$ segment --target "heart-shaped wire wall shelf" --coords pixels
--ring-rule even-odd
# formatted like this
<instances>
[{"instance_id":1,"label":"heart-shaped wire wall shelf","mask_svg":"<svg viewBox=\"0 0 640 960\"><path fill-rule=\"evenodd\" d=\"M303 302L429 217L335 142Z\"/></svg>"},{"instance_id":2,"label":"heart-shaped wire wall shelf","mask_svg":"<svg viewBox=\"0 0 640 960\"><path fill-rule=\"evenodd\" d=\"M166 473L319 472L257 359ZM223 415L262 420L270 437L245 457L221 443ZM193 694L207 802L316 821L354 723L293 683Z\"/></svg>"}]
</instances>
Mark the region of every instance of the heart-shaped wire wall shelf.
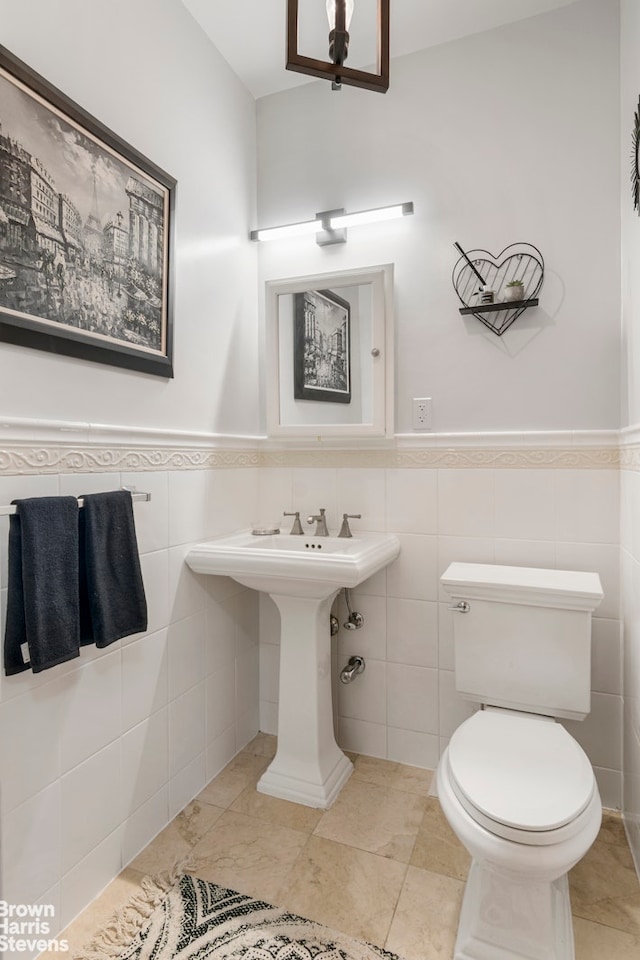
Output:
<instances>
[{"instance_id":1,"label":"heart-shaped wire wall shelf","mask_svg":"<svg viewBox=\"0 0 640 960\"><path fill-rule=\"evenodd\" d=\"M496 256L483 249L477 249L466 252L456 242L455 247L463 254L453 268L452 279L455 291L463 306L459 312L464 315L471 314L500 337L526 309L539 303L537 296L544 280L544 262L541 252L533 245L526 243L513 243ZM518 281L523 284L518 299L507 299L513 284ZM485 302L488 290L493 291L491 302Z\"/></svg>"}]
</instances>

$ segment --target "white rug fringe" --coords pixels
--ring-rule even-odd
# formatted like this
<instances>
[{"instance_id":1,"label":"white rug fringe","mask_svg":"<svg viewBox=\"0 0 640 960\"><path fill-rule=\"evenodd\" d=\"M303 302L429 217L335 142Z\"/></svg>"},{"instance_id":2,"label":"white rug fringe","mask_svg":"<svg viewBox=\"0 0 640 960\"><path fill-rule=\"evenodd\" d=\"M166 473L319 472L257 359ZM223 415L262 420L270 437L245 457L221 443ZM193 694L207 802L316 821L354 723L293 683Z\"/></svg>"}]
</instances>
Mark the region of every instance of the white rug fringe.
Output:
<instances>
[{"instance_id":1,"label":"white rug fringe","mask_svg":"<svg viewBox=\"0 0 640 960\"><path fill-rule=\"evenodd\" d=\"M170 869L153 876L145 876L141 881L142 892L135 894L109 918L97 935L77 953L73 955L73 960L107 960L118 957L137 935L158 905L185 873L196 868L196 862L190 857L174 864Z\"/></svg>"}]
</instances>

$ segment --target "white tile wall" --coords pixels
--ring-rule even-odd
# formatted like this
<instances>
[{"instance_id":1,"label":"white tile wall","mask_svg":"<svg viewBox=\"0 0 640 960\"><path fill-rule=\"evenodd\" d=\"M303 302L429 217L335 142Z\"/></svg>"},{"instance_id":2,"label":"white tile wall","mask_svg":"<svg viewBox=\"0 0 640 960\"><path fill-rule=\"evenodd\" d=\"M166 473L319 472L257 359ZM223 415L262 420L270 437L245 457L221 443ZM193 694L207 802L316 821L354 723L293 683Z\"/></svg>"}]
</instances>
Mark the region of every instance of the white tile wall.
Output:
<instances>
[{"instance_id":1,"label":"white tile wall","mask_svg":"<svg viewBox=\"0 0 640 960\"><path fill-rule=\"evenodd\" d=\"M37 901L46 891L61 879L61 782L57 781L35 794L14 809L2 815L3 898L13 903L29 903Z\"/></svg>"},{"instance_id":2,"label":"white tile wall","mask_svg":"<svg viewBox=\"0 0 640 960\"><path fill-rule=\"evenodd\" d=\"M433 536L410 534L397 534L400 545L400 555L387 569L387 595L396 598L436 601L438 585L437 574L437 538Z\"/></svg>"},{"instance_id":3,"label":"white tile wall","mask_svg":"<svg viewBox=\"0 0 640 960\"><path fill-rule=\"evenodd\" d=\"M292 485L293 509L300 512L303 529L314 529L306 525L306 518L311 515L316 515L321 507L325 507L327 523L330 530L337 530L339 526L337 502L337 471L333 469L295 468L292 472ZM341 512L360 512L356 510L348 511L344 508Z\"/></svg>"},{"instance_id":4,"label":"white tile wall","mask_svg":"<svg viewBox=\"0 0 640 960\"><path fill-rule=\"evenodd\" d=\"M122 687L121 652L117 644L107 648L104 656L83 664L57 681L55 694L61 701L61 715L59 731L61 755L61 771L65 773L100 750L119 737L122 731L121 691Z\"/></svg>"},{"instance_id":5,"label":"white tile wall","mask_svg":"<svg viewBox=\"0 0 640 960\"><path fill-rule=\"evenodd\" d=\"M257 516L249 519L262 522L268 520L281 520L283 531L289 531L292 520L282 516L285 511L297 510L302 511L302 506L293 507L293 470L289 468L266 468L260 468L260 482L258 495ZM318 512L314 508L313 513Z\"/></svg>"},{"instance_id":6,"label":"white tile wall","mask_svg":"<svg viewBox=\"0 0 640 960\"><path fill-rule=\"evenodd\" d=\"M166 784L155 794L135 811L129 815L123 823L122 832L122 859L125 864L130 862L165 826L169 817L169 788Z\"/></svg>"},{"instance_id":7,"label":"white tile wall","mask_svg":"<svg viewBox=\"0 0 640 960\"><path fill-rule=\"evenodd\" d=\"M556 474L558 511L556 538L561 541L588 542L614 544L618 542L620 514L620 476L618 471L609 470L593 471L582 471L558 470ZM593 509L594 502L598 505L597 510Z\"/></svg>"},{"instance_id":8,"label":"white tile wall","mask_svg":"<svg viewBox=\"0 0 640 960\"><path fill-rule=\"evenodd\" d=\"M385 662L366 658L366 668L352 684L347 685L340 683L338 690L338 708L340 717L366 722L384 727L387 723L387 705L386 698L387 676L387 666ZM337 669L341 669L345 664L339 661Z\"/></svg>"},{"instance_id":9,"label":"white tile wall","mask_svg":"<svg viewBox=\"0 0 640 960\"><path fill-rule=\"evenodd\" d=\"M256 510L258 486L256 469L232 469L0 478L0 503L22 497L81 493L115 489L124 484L152 494L151 502L133 505L149 614L148 632L123 639L103 650L83 648L79 658L37 675L27 672L12 678L0 677L0 799L3 897L16 902L34 902L46 896L58 905L57 923L67 924L202 788L258 730L258 636L257 597L229 579L195 576L183 561L191 544L227 530L248 525ZM8 518L0 518L0 595L3 631L6 603ZM208 694L216 685L227 701L223 714Z\"/></svg>"},{"instance_id":10,"label":"white tile wall","mask_svg":"<svg viewBox=\"0 0 640 960\"><path fill-rule=\"evenodd\" d=\"M495 535L495 471L480 469L446 469L439 471L438 490L438 533L447 536L476 537L491 537Z\"/></svg>"},{"instance_id":11,"label":"white tile wall","mask_svg":"<svg viewBox=\"0 0 640 960\"><path fill-rule=\"evenodd\" d=\"M274 604L226 578L195 576L183 560L192 542L297 508L303 517L325 505L331 529L337 529L342 512L363 512L353 528L395 530L403 545L400 559L352 592L352 603L366 618L362 631L340 633L335 649L336 670L354 653L364 654L368 667L355 683L337 690L338 736L345 749L433 768L452 731L474 708L455 694L451 640L451 616L437 579L451 559L594 569L600 573L606 594L593 629L593 714L575 733L593 760L606 805L620 804L622 653L616 512L622 504L625 552L623 599L628 628L625 638L625 740L631 763L624 783L629 826L640 835L640 707L640 475L623 475L622 497L617 499L616 473L608 470L326 469L284 467L0 479L0 499L113 489L125 482L152 491L152 502L135 506L143 571L149 605L149 630L100 651L86 647L78 659L40 674L0 679L0 725L12 734L0 739L0 775L2 791L3 896L32 902L46 895L58 899L61 922L68 922L258 730L277 730L279 616ZM0 520L0 603L6 609L6 520ZM87 817L80 814L101 782L101 797ZM341 624L347 616L343 601L337 608Z\"/></svg>"},{"instance_id":12,"label":"white tile wall","mask_svg":"<svg viewBox=\"0 0 640 960\"><path fill-rule=\"evenodd\" d=\"M60 879L61 900L60 919L64 927L80 912L91 898L88 894L93 890L101 891L119 871L122 860L122 837L123 827L119 827L93 848L89 854Z\"/></svg>"},{"instance_id":13,"label":"white tile wall","mask_svg":"<svg viewBox=\"0 0 640 960\"><path fill-rule=\"evenodd\" d=\"M167 782L169 774L169 739L168 722L169 708L164 708L151 716L123 735L121 741L123 796L124 810L126 816L132 813Z\"/></svg>"},{"instance_id":14,"label":"white tile wall","mask_svg":"<svg viewBox=\"0 0 640 960\"><path fill-rule=\"evenodd\" d=\"M205 611L203 610L193 615L173 623L168 628L168 650L169 696L173 700L187 691L203 678L205 670Z\"/></svg>"},{"instance_id":15,"label":"white tile wall","mask_svg":"<svg viewBox=\"0 0 640 960\"><path fill-rule=\"evenodd\" d=\"M213 742L226 730L233 726L235 718L235 660L229 660L206 678L206 719L208 739Z\"/></svg>"},{"instance_id":16,"label":"white tile wall","mask_svg":"<svg viewBox=\"0 0 640 960\"><path fill-rule=\"evenodd\" d=\"M341 669L353 653L364 656L367 670L350 685L337 684L338 734L343 748L433 768L456 727L477 708L456 695L453 669L452 626L447 597L438 579L452 560L598 571L606 596L593 622L592 666L593 714L582 724L575 724L575 734L594 763L605 805L616 808L621 804L622 657L618 527L620 503L618 471L607 469L379 469L269 469L261 471L259 500L275 509L313 510L325 504L336 528L343 512L363 512L363 521L353 521L353 529L378 529L383 515L385 529L399 535L402 555L387 569L352 591L353 606L365 616L365 626L355 633L341 629L336 642L336 669ZM261 600L260 718L263 731L277 732L278 624L271 603ZM635 474L625 498L631 503L631 490L637 493L635 539L640 557L640 485ZM343 600L336 605L341 625L347 616ZM640 627L636 667L640 678ZM640 563L636 594L640 597ZM283 502L291 489L292 501Z\"/></svg>"},{"instance_id":17,"label":"white tile wall","mask_svg":"<svg viewBox=\"0 0 640 960\"><path fill-rule=\"evenodd\" d=\"M338 722L338 741L344 750L352 751L374 757L385 759L388 755L387 740L387 724L370 722L352 718L340 716Z\"/></svg>"},{"instance_id":18,"label":"white tile wall","mask_svg":"<svg viewBox=\"0 0 640 960\"><path fill-rule=\"evenodd\" d=\"M387 668L387 723L389 727L438 735L439 723L437 706L438 702L438 670L429 668L395 663L388 663Z\"/></svg>"},{"instance_id":19,"label":"white tile wall","mask_svg":"<svg viewBox=\"0 0 640 960\"><path fill-rule=\"evenodd\" d=\"M387 758L394 761L429 769L436 769L439 757L439 738L433 735L389 727L387 731Z\"/></svg>"},{"instance_id":20,"label":"white tile wall","mask_svg":"<svg viewBox=\"0 0 640 960\"><path fill-rule=\"evenodd\" d=\"M365 470L347 468L336 471L336 526L341 524L343 514L362 514L362 520L351 520L355 529L381 531L385 530L385 484L384 471L372 469Z\"/></svg>"},{"instance_id":21,"label":"white tile wall","mask_svg":"<svg viewBox=\"0 0 640 960\"><path fill-rule=\"evenodd\" d=\"M3 772L2 810L5 815L58 779L61 773L60 750L60 734L62 703L52 684L48 684L43 687L31 689L21 697L15 697L2 704L2 716L3 728L7 733L0 738L0 768ZM27 756L30 762L25 762Z\"/></svg>"},{"instance_id":22,"label":"white tile wall","mask_svg":"<svg viewBox=\"0 0 640 960\"><path fill-rule=\"evenodd\" d=\"M147 633L154 633L166 626L169 621L170 602L169 583L169 564L168 551L164 550L141 555L141 566L148 606L148 622ZM127 643L132 641L133 637L129 637L123 642Z\"/></svg>"},{"instance_id":23,"label":"white tile wall","mask_svg":"<svg viewBox=\"0 0 640 960\"><path fill-rule=\"evenodd\" d=\"M181 769L177 775L169 783L169 818L174 818L204 787L207 781L205 773L205 755L203 751L193 760Z\"/></svg>"},{"instance_id":24,"label":"white tile wall","mask_svg":"<svg viewBox=\"0 0 640 960\"><path fill-rule=\"evenodd\" d=\"M556 486L554 472L545 470L507 469L495 472L495 526L490 535L500 538L511 539L521 539L556 540L556 519L555 512Z\"/></svg>"},{"instance_id":25,"label":"white tile wall","mask_svg":"<svg viewBox=\"0 0 640 960\"><path fill-rule=\"evenodd\" d=\"M622 694L622 647L621 624L618 620L598 619L593 620L592 637L592 689L600 693L614 694L618 696Z\"/></svg>"},{"instance_id":26,"label":"white tile wall","mask_svg":"<svg viewBox=\"0 0 640 960\"><path fill-rule=\"evenodd\" d=\"M438 668L438 604L432 601L393 598L389 596L386 606L386 636L387 660L392 663ZM365 605L358 603L362 613Z\"/></svg>"},{"instance_id":27,"label":"white tile wall","mask_svg":"<svg viewBox=\"0 0 640 960\"><path fill-rule=\"evenodd\" d=\"M627 834L639 875L640 871L640 472L623 470L620 477L621 485L621 590L623 618L623 723L623 812ZM601 675L608 678L604 670Z\"/></svg>"},{"instance_id":28,"label":"white tile wall","mask_svg":"<svg viewBox=\"0 0 640 960\"><path fill-rule=\"evenodd\" d=\"M167 638L168 632L166 628L156 633L152 633L122 647L122 732L129 730L160 709L168 704L168 682L169 662Z\"/></svg>"},{"instance_id":29,"label":"white tile wall","mask_svg":"<svg viewBox=\"0 0 640 960\"><path fill-rule=\"evenodd\" d=\"M169 772L171 777L175 776L190 762L204 752L206 735L205 708L205 683L202 681L171 702L169 706L169 724L170 728L169 749Z\"/></svg>"},{"instance_id":30,"label":"white tile wall","mask_svg":"<svg viewBox=\"0 0 640 960\"><path fill-rule=\"evenodd\" d=\"M119 742L115 742L98 752L63 776L61 782L61 830L62 874L66 874L101 842L105 835L113 833L123 820L123 797L122 768Z\"/></svg>"},{"instance_id":31,"label":"white tile wall","mask_svg":"<svg viewBox=\"0 0 640 960\"><path fill-rule=\"evenodd\" d=\"M387 657L387 605L392 600L384 597L360 595L356 598L352 595L350 601L352 610L360 613L364 618L367 625L366 646L365 651L368 658L384 661ZM351 656L362 652L362 630L356 631L341 629L338 638L338 653L341 662L346 663ZM340 594L334 606L334 611L342 627L347 620L348 611L344 596ZM412 601L396 601L408 603Z\"/></svg>"},{"instance_id":32,"label":"white tile wall","mask_svg":"<svg viewBox=\"0 0 640 960\"><path fill-rule=\"evenodd\" d=\"M205 755L205 773L207 782L211 780L234 756L237 751L236 743L237 741L235 726L232 724L217 737L212 741L208 743Z\"/></svg>"},{"instance_id":33,"label":"white tile wall","mask_svg":"<svg viewBox=\"0 0 640 960\"><path fill-rule=\"evenodd\" d=\"M420 534L437 534L438 525L437 510L438 504L438 471L421 469L391 469L386 471L386 529L399 533Z\"/></svg>"}]
</instances>

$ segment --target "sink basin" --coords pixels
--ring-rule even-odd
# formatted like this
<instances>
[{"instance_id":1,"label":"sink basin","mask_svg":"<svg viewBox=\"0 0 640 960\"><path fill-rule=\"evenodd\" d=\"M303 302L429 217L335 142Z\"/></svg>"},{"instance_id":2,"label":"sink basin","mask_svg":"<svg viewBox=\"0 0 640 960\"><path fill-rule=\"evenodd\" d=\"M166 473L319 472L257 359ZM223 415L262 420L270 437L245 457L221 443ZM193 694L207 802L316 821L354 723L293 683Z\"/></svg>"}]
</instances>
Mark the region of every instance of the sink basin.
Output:
<instances>
[{"instance_id":1,"label":"sink basin","mask_svg":"<svg viewBox=\"0 0 640 960\"><path fill-rule=\"evenodd\" d=\"M278 744L276 756L257 784L258 792L323 809L331 805L353 770L353 765L336 743L333 726L330 620L331 604L341 587L354 587L393 561L400 553L400 543L394 535L382 533L359 533L351 538L276 535L255 536L246 530L196 545L186 556L186 563L197 573L229 576L245 586L268 593L279 608L281 623L279 701L278 708Z\"/></svg>"},{"instance_id":2,"label":"sink basin","mask_svg":"<svg viewBox=\"0 0 640 960\"><path fill-rule=\"evenodd\" d=\"M286 534L255 536L248 532L239 532L196 545L187 555L187 563L194 572L229 576L246 586L266 592L320 598L330 596L342 587L354 587L384 567L398 556L400 548L396 536L383 533L361 533L351 538L294 536Z\"/></svg>"}]
</instances>

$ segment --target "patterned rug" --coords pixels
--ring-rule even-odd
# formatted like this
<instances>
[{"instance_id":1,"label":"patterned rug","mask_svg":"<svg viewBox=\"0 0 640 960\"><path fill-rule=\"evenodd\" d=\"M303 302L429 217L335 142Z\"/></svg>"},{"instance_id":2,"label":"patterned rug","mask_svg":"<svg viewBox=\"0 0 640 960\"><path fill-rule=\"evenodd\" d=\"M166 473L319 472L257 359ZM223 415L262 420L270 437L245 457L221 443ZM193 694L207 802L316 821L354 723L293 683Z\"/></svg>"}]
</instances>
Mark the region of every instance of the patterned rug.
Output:
<instances>
[{"instance_id":1,"label":"patterned rug","mask_svg":"<svg viewBox=\"0 0 640 960\"><path fill-rule=\"evenodd\" d=\"M120 960L400 960L396 955L376 946L355 940L332 929L240 893L185 874L155 907L142 927L127 946L115 953L113 938L108 948L102 950L94 943L92 950L83 956L99 957L118 956Z\"/></svg>"}]
</instances>

